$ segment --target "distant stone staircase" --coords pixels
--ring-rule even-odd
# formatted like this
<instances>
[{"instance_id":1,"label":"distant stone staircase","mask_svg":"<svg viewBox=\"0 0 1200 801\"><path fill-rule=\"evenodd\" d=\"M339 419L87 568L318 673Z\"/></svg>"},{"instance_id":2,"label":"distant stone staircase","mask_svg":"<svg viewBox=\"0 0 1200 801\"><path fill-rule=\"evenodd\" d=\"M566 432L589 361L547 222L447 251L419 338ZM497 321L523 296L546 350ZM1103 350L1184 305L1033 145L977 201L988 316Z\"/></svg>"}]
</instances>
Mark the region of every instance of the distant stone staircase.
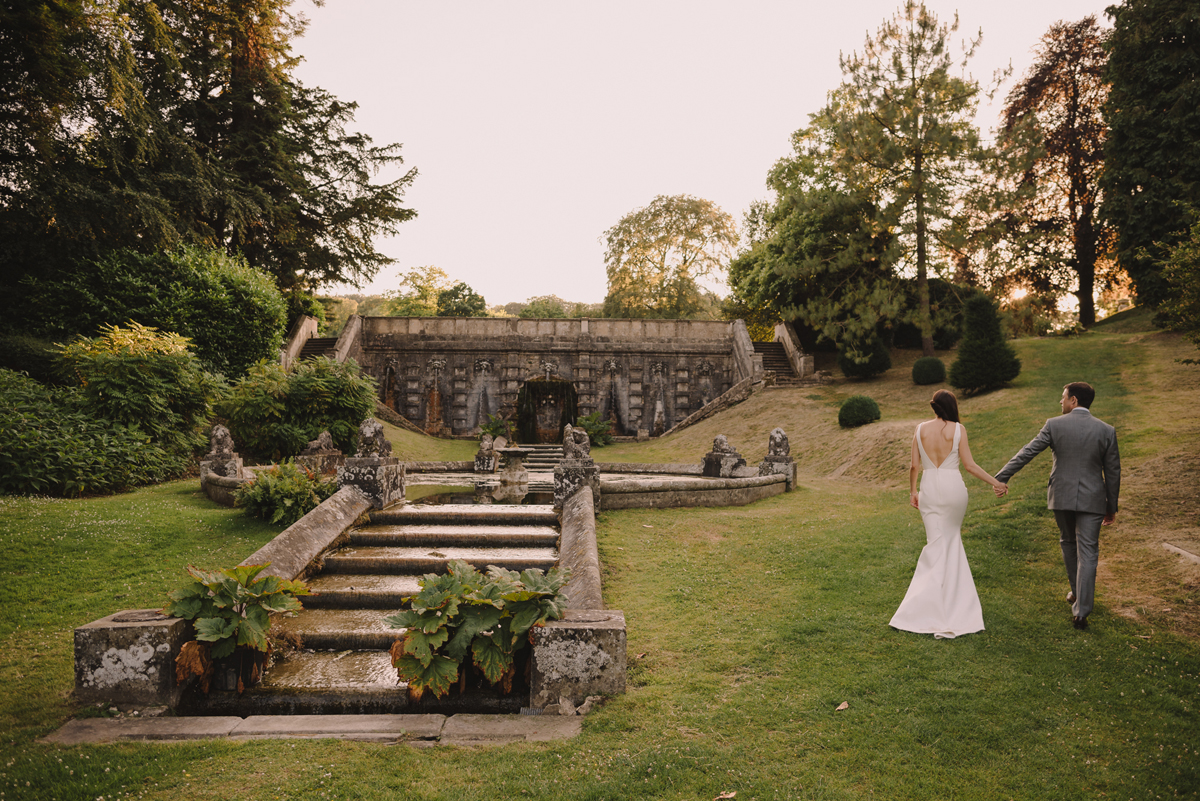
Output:
<instances>
[{"instance_id":1,"label":"distant stone staircase","mask_svg":"<svg viewBox=\"0 0 1200 801\"><path fill-rule=\"evenodd\" d=\"M558 517L549 505L438 505L408 504L398 509L372 512L369 526L350 530L348 544L324 557L322 571L308 582L315 595L302 598L304 610L282 621L284 630L300 638L303 649L276 659L259 684L241 694L213 690L208 696L193 695L184 714L323 714L423 712L518 712L529 700L520 692L504 697L486 688L459 695L455 689L439 700L427 694L415 705L408 698L406 685L399 683L387 650L404 632L391 628L382 619L402 609L402 598L419 593L418 578L427 573L445 573L449 562L458 558L485 572L489 564L517 571L532 568L547 570L558 563Z\"/></svg>"},{"instance_id":2,"label":"distant stone staircase","mask_svg":"<svg viewBox=\"0 0 1200 801\"><path fill-rule=\"evenodd\" d=\"M336 337L323 338L314 337L307 340L300 351L298 358L300 360L319 357L326 357L333 358L336 345L338 341Z\"/></svg>"},{"instance_id":3,"label":"distant stone staircase","mask_svg":"<svg viewBox=\"0 0 1200 801\"><path fill-rule=\"evenodd\" d=\"M535 444L533 445L521 445L520 447L533 451L528 456L524 458L523 463L527 470L537 472L551 472L564 460L564 450L562 444Z\"/></svg>"},{"instance_id":4,"label":"distant stone staircase","mask_svg":"<svg viewBox=\"0 0 1200 801\"><path fill-rule=\"evenodd\" d=\"M778 388L790 388L808 386L820 382L813 378L801 378L796 375L782 343L778 342L753 342L755 352L762 355L764 371L775 372L775 381L774 386Z\"/></svg>"}]
</instances>

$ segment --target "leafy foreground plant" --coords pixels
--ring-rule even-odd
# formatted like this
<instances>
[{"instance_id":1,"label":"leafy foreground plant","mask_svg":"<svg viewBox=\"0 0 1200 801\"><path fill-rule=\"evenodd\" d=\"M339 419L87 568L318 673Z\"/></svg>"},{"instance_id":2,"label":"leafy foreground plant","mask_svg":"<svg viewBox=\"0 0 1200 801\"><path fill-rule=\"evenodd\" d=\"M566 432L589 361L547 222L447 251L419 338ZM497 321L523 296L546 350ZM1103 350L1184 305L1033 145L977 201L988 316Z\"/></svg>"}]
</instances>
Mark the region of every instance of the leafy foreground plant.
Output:
<instances>
[{"instance_id":1,"label":"leafy foreground plant","mask_svg":"<svg viewBox=\"0 0 1200 801\"><path fill-rule=\"evenodd\" d=\"M209 572L188 565L187 570L197 581L169 594L170 600L163 613L195 622L196 639L184 645L176 661L177 682L182 683L194 676L199 679L202 691L207 693L214 670L214 661L234 656L239 650L237 691L241 694L247 684L252 685L257 682L271 650L271 642L268 636L271 612L298 611L303 607L296 596L312 594L304 581L282 579L277 576L255 577L271 564L242 566ZM243 668L248 668L249 675L243 675Z\"/></svg>"},{"instance_id":2,"label":"leafy foreground plant","mask_svg":"<svg viewBox=\"0 0 1200 801\"><path fill-rule=\"evenodd\" d=\"M236 491L236 504L252 516L285 526L292 525L337 491L337 482L320 480L305 468L289 461L258 472L254 480L243 485Z\"/></svg>"},{"instance_id":3,"label":"leafy foreground plant","mask_svg":"<svg viewBox=\"0 0 1200 801\"><path fill-rule=\"evenodd\" d=\"M383 619L394 628L407 628L406 634L391 647L391 658L400 679L407 682L409 695L415 702L428 690L441 698L457 680L463 690L467 673L461 665L469 649L473 662L490 684L499 686L504 694L511 692L515 669L515 654L530 643L530 630L550 620L562 618L567 599L559 592L569 579L569 570L553 568L547 573L532 568L519 573L490 565L486 577L463 561L454 560L445 574L427 574L420 579L421 593L403 600L412 607Z\"/></svg>"},{"instance_id":4,"label":"leafy foreground plant","mask_svg":"<svg viewBox=\"0 0 1200 801\"><path fill-rule=\"evenodd\" d=\"M613 443L614 439L611 433L612 421L601 418L600 412L596 411L584 416L578 417L576 421L576 426L585 430L593 446L602 447Z\"/></svg>"}]
</instances>

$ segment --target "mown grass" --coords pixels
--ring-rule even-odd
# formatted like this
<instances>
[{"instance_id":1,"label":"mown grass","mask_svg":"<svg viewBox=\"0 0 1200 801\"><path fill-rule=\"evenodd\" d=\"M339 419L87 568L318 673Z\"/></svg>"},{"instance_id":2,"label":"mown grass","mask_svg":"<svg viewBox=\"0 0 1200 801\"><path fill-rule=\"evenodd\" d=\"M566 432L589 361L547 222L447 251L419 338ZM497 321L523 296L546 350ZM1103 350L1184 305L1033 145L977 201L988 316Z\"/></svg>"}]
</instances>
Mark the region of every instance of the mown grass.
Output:
<instances>
[{"instance_id":1,"label":"mown grass","mask_svg":"<svg viewBox=\"0 0 1200 801\"><path fill-rule=\"evenodd\" d=\"M907 445L933 387L913 387L901 370L869 383L764 393L720 417L661 442L617 446L638 461L697 461L720 432L756 460L776 424L787 429L802 473L798 491L738 509L636 510L603 513L598 524L607 605L624 610L628 624L630 689L585 718L583 735L569 742L484 749L421 749L329 741L222 742L56 748L35 742L71 715L70 628L120 608L158 605L186 562L225 564L241 559L272 533L196 497L194 483L182 482L113 498L78 501L3 500L0 533L12 554L3 583L0 653L0 790L5 798L114 798L709 799L736 790L736 799L1059 799L1196 797L1200 782L1200 645L1160 612L1131 615L1122 605L1129 586L1157 585L1185 606L1194 604L1194 585L1126 530L1179 530L1188 520L1159 503L1173 482L1138 480L1156 460L1190 446L1200 400L1187 369L1169 361L1177 340L1140 331L1017 343L1026 368L1010 389L962 402L976 460L993 471L1038 431L1066 382L1082 376L1098 387L1097 414L1132 435L1125 451L1128 508L1101 542L1106 563L1130 551L1145 568L1133 578L1102 574L1093 625L1084 633L1071 628L1054 525L1044 506L1048 454L1020 472L1002 501L973 479L964 539L984 609L986 631L947 642L891 630L886 626L911 577L924 537L918 515L906 506ZM848 433L836 427L837 398L865 391L881 402L883 421ZM143 527L133 538L106 521L129 521Z\"/></svg>"}]
</instances>

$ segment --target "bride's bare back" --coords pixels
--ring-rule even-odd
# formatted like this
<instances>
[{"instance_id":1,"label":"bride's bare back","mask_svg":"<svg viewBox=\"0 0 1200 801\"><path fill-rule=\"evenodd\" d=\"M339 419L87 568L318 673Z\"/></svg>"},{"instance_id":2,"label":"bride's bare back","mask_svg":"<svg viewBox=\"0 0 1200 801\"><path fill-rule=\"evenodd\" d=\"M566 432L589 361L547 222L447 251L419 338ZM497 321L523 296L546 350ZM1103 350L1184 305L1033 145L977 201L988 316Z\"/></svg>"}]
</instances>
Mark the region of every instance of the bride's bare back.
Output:
<instances>
[{"instance_id":1,"label":"bride's bare back","mask_svg":"<svg viewBox=\"0 0 1200 801\"><path fill-rule=\"evenodd\" d=\"M958 424L940 419L923 424L918 430L923 450L936 467L942 465L953 449L954 434Z\"/></svg>"}]
</instances>

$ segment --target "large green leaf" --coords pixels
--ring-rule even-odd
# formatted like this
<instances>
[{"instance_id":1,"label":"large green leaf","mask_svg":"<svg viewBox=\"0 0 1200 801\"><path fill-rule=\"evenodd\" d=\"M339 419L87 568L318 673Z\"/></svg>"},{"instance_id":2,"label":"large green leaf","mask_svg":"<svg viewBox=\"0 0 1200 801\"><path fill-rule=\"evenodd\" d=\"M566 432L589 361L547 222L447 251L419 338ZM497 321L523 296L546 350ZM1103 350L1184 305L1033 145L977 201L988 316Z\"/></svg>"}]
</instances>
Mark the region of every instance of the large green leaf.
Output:
<instances>
[{"instance_id":1,"label":"large green leaf","mask_svg":"<svg viewBox=\"0 0 1200 801\"><path fill-rule=\"evenodd\" d=\"M383 621L393 628L423 628L423 615L410 609L404 609L394 615L383 617Z\"/></svg>"},{"instance_id":2,"label":"large green leaf","mask_svg":"<svg viewBox=\"0 0 1200 801\"><path fill-rule=\"evenodd\" d=\"M268 650L267 633L270 625L268 612L263 608L255 606L247 609L245 617L239 621L238 632L238 645L246 645L264 652Z\"/></svg>"},{"instance_id":3,"label":"large green leaf","mask_svg":"<svg viewBox=\"0 0 1200 801\"><path fill-rule=\"evenodd\" d=\"M435 650L446 642L450 633L448 628L444 627L432 633L426 633L416 629L409 629L405 635L404 644L404 653L416 657L424 666L428 666L436 657Z\"/></svg>"},{"instance_id":4,"label":"large green leaf","mask_svg":"<svg viewBox=\"0 0 1200 801\"><path fill-rule=\"evenodd\" d=\"M531 627L540 621L542 614L541 606L535 601L525 601L521 602L508 604L506 608L511 612L512 616L510 623L511 633L511 642L514 646L522 636L526 634Z\"/></svg>"},{"instance_id":5,"label":"large green leaf","mask_svg":"<svg viewBox=\"0 0 1200 801\"><path fill-rule=\"evenodd\" d=\"M271 595L262 597L258 601L262 608L274 612L279 612L296 611L302 609L302 605L300 601L290 595L282 593L275 593Z\"/></svg>"},{"instance_id":6,"label":"large green leaf","mask_svg":"<svg viewBox=\"0 0 1200 801\"><path fill-rule=\"evenodd\" d=\"M221 572L234 580L239 584L245 587L250 585L254 578L261 572L268 567L270 563L258 565L241 565Z\"/></svg>"},{"instance_id":7,"label":"large green leaf","mask_svg":"<svg viewBox=\"0 0 1200 801\"><path fill-rule=\"evenodd\" d=\"M503 610L491 604L470 604L460 606L460 623L453 636L446 648L446 655L455 660L461 662L476 635L493 627L499 622L503 614Z\"/></svg>"},{"instance_id":8,"label":"large green leaf","mask_svg":"<svg viewBox=\"0 0 1200 801\"><path fill-rule=\"evenodd\" d=\"M490 683L494 684L500 681L512 665L512 651L506 652L497 641L495 637L481 636L475 638L471 646L474 664L479 668Z\"/></svg>"},{"instance_id":9,"label":"large green leaf","mask_svg":"<svg viewBox=\"0 0 1200 801\"><path fill-rule=\"evenodd\" d=\"M196 619L195 625L196 639L202 641L214 642L234 636L238 629L239 620L214 617Z\"/></svg>"},{"instance_id":10,"label":"large green leaf","mask_svg":"<svg viewBox=\"0 0 1200 801\"><path fill-rule=\"evenodd\" d=\"M459 665L445 656L435 656L427 666L414 657L405 655L393 662L399 678L407 683L411 694L418 700L425 690L432 691L437 698L445 695L458 677Z\"/></svg>"}]
</instances>

